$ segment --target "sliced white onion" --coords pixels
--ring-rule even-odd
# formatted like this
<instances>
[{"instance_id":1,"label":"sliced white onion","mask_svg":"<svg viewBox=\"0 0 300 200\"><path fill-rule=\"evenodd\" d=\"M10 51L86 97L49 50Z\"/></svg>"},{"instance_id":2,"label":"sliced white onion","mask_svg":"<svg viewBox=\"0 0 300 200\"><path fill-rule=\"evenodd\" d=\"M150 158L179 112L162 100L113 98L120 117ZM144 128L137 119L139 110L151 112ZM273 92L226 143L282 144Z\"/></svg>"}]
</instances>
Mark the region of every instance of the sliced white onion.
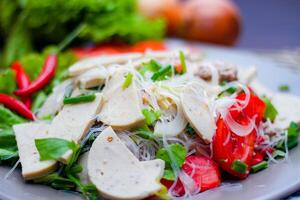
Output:
<instances>
[{"instance_id":1,"label":"sliced white onion","mask_svg":"<svg viewBox=\"0 0 300 200\"><path fill-rule=\"evenodd\" d=\"M179 98L168 92L164 92L160 94L163 95L173 100L176 105L177 109L177 111L176 115L172 121L158 121L155 125L154 129L154 133L156 136L160 136L165 135L169 137L176 136L180 134L185 128L188 122L186 120L184 116L182 106L181 106Z\"/></svg>"},{"instance_id":2,"label":"sliced white onion","mask_svg":"<svg viewBox=\"0 0 300 200\"><path fill-rule=\"evenodd\" d=\"M251 121L249 118L250 122L246 125L242 125L235 121L232 117L230 113L231 112L225 111L226 112L222 111L221 114L226 124L231 131L239 136L243 137L249 135L252 131L254 129L254 125Z\"/></svg>"}]
</instances>

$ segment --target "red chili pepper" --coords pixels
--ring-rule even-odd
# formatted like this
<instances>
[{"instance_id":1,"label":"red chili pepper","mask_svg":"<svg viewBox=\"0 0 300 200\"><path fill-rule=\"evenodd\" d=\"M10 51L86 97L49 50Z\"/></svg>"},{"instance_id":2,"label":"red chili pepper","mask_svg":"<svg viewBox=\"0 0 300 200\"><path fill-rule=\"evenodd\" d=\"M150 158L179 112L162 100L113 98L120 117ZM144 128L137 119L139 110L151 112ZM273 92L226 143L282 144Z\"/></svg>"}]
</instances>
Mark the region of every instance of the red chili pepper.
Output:
<instances>
[{"instance_id":1,"label":"red chili pepper","mask_svg":"<svg viewBox=\"0 0 300 200\"><path fill-rule=\"evenodd\" d=\"M18 100L12 97L5 94L1 94L0 92L0 104L2 104L8 108L16 112L22 116L28 119L33 120L35 118L33 113L27 108L25 104Z\"/></svg>"},{"instance_id":2,"label":"red chili pepper","mask_svg":"<svg viewBox=\"0 0 300 200\"><path fill-rule=\"evenodd\" d=\"M43 69L41 73L38 78L31 83L27 88L22 89L18 89L15 93L16 95L21 96L27 96L34 93L38 91L47 85L54 76L57 67L58 59L56 54L50 54L46 59L44 64Z\"/></svg>"},{"instance_id":3,"label":"red chili pepper","mask_svg":"<svg viewBox=\"0 0 300 200\"><path fill-rule=\"evenodd\" d=\"M28 87L30 84L30 79L28 75L24 70L20 62L17 61L12 64L12 69L15 71L16 75L16 81L19 89L23 89ZM21 99L24 104L30 109L31 105L31 97L29 96L25 96Z\"/></svg>"}]
</instances>

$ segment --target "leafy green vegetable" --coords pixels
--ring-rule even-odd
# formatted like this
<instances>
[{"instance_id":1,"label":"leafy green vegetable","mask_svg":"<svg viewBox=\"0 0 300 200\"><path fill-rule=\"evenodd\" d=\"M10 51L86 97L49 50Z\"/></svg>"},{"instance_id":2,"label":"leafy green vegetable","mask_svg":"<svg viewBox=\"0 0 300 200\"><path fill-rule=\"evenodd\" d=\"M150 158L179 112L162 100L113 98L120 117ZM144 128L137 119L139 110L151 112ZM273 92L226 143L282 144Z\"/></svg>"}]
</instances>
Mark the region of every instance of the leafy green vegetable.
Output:
<instances>
[{"instance_id":1,"label":"leafy green vegetable","mask_svg":"<svg viewBox=\"0 0 300 200\"><path fill-rule=\"evenodd\" d=\"M183 52L181 50L179 53L182 69L182 74L186 73L187 69L185 56Z\"/></svg>"},{"instance_id":2,"label":"leafy green vegetable","mask_svg":"<svg viewBox=\"0 0 300 200\"><path fill-rule=\"evenodd\" d=\"M283 84L281 85L279 85L278 89L281 91L289 91L290 87L289 89L289 85Z\"/></svg>"},{"instance_id":3,"label":"leafy green vegetable","mask_svg":"<svg viewBox=\"0 0 300 200\"><path fill-rule=\"evenodd\" d=\"M187 151L182 145L178 144L172 144L164 148L162 148L158 150L156 154L156 158L161 159L165 161L165 167L164 178L168 180L174 180L176 176L175 175L173 169L174 167L178 169L180 169L182 166L185 160L186 154L187 156Z\"/></svg>"},{"instance_id":4,"label":"leafy green vegetable","mask_svg":"<svg viewBox=\"0 0 300 200\"><path fill-rule=\"evenodd\" d=\"M11 69L8 69L0 71L0 93L12 94L16 89L17 87L15 79L15 74Z\"/></svg>"},{"instance_id":5,"label":"leafy green vegetable","mask_svg":"<svg viewBox=\"0 0 300 200\"><path fill-rule=\"evenodd\" d=\"M263 97L263 101L264 101L266 105L266 109L264 115L264 117L267 119L271 119L269 120L274 121L278 113L278 112L271 102L267 97Z\"/></svg>"},{"instance_id":6,"label":"leafy green vegetable","mask_svg":"<svg viewBox=\"0 0 300 200\"><path fill-rule=\"evenodd\" d=\"M18 156L18 151L14 133L11 127L5 127L4 129L0 129L0 159L1 161L8 160L12 158L17 158Z\"/></svg>"},{"instance_id":7,"label":"leafy green vegetable","mask_svg":"<svg viewBox=\"0 0 300 200\"><path fill-rule=\"evenodd\" d=\"M133 74L132 73L128 73L127 75L126 73L125 79L123 83L122 88L124 90L130 86L132 82L133 78Z\"/></svg>"},{"instance_id":8,"label":"leafy green vegetable","mask_svg":"<svg viewBox=\"0 0 300 200\"><path fill-rule=\"evenodd\" d=\"M40 183L49 185L55 189L66 190L74 190L78 189L87 200L95 200L99 199L98 193L96 187L91 184L83 185L77 175L82 171L82 167L76 163L78 159L82 149L80 146L72 142L66 140L54 138L49 138L47 139L40 139L36 140L36 146L40 154L41 159L42 161L42 157L48 160L57 159L67 151L72 149L72 155L70 160L68 164L63 166L62 170L58 173L56 172L34 180L35 183Z\"/></svg>"},{"instance_id":9,"label":"leafy green vegetable","mask_svg":"<svg viewBox=\"0 0 300 200\"><path fill-rule=\"evenodd\" d=\"M4 53L2 63L5 66L9 66L16 58L20 58L21 57L27 53L32 51L32 46L30 34L27 28L24 23L24 19L26 19L22 16L19 16L15 23L10 30L10 32L6 40L4 48Z\"/></svg>"},{"instance_id":10,"label":"leafy green vegetable","mask_svg":"<svg viewBox=\"0 0 300 200\"><path fill-rule=\"evenodd\" d=\"M244 174L245 174L248 167L249 166L245 163L239 160L235 160L232 165L231 167L232 169L233 170L239 173Z\"/></svg>"},{"instance_id":11,"label":"leafy green vegetable","mask_svg":"<svg viewBox=\"0 0 300 200\"><path fill-rule=\"evenodd\" d=\"M57 138L46 138L44 139L35 139L35 144L38 151L40 155L40 159L41 161L50 160L56 160L60 158L62 156L68 151L70 150L74 150L77 148L77 144L74 143L63 139Z\"/></svg>"},{"instance_id":12,"label":"leafy green vegetable","mask_svg":"<svg viewBox=\"0 0 300 200\"><path fill-rule=\"evenodd\" d=\"M161 115L161 112L159 110L147 109L142 109L142 114L144 115L146 124L148 125L152 125L155 121L159 119Z\"/></svg>"},{"instance_id":13,"label":"leafy green vegetable","mask_svg":"<svg viewBox=\"0 0 300 200\"><path fill-rule=\"evenodd\" d=\"M163 37L165 23L162 19L154 20L148 20L137 12L136 0L91 0L87 1L75 0L68 1L58 0L42 0L44 1L28 0L24 1L2 0L0 5L0 26L3 39L5 42L5 54L3 58L7 67L12 61L20 58L34 50L39 50L50 44L56 44L60 42L69 34L70 30L75 30L80 23L86 25L75 42L84 42L91 41L96 43L100 42L113 40L131 43L147 39L159 39Z\"/></svg>"},{"instance_id":14,"label":"leafy green vegetable","mask_svg":"<svg viewBox=\"0 0 300 200\"><path fill-rule=\"evenodd\" d=\"M9 127L15 124L18 124L26 122L27 121L18 115L14 113L8 109L1 105L0 106L0 124L5 125Z\"/></svg>"},{"instance_id":15,"label":"leafy green vegetable","mask_svg":"<svg viewBox=\"0 0 300 200\"><path fill-rule=\"evenodd\" d=\"M154 81L158 81L167 79L168 76L171 76L172 72L172 66L168 65L170 66L167 66L163 68L162 68L153 74L151 78Z\"/></svg>"},{"instance_id":16,"label":"leafy green vegetable","mask_svg":"<svg viewBox=\"0 0 300 200\"><path fill-rule=\"evenodd\" d=\"M14 150L11 150L0 148L0 160L7 160L18 156L18 151Z\"/></svg>"}]
</instances>

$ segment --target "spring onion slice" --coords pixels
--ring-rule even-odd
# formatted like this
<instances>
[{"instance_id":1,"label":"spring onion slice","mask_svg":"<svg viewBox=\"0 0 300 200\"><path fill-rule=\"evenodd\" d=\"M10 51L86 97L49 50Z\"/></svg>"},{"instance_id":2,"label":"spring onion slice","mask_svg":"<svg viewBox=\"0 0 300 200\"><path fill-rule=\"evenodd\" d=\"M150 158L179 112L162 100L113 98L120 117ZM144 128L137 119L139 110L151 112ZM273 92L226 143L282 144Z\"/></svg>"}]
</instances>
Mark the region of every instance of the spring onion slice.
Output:
<instances>
[{"instance_id":1,"label":"spring onion slice","mask_svg":"<svg viewBox=\"0 0 300 200\"><path fill-rule=\"evenodd\" d=\"M267 168L268 166L268 162L264 161L261 162L251 167L251 171L254 173L255 173Z\"/></svg>"},{"instance_id":2,"label":"spring onion slice","mask_svg":"<svg viewBox=\"0 0 300 200\"><path fill-rule=\"evenodd\" d=\"M124 90L130 86L132 82L133 78L133 74L132 73L128 73L125 77L124 84L123 82L122 89Z\"/></svg>"},{"instance_id":3,"label":"spring onion slice","mask_svg":"<svg viewBox=\"0 0 300 200\"><path fill-rule=\"evenodd\" d=\"M242 174L245 174L248 167L249 166L245 163L239 160L235 160L233 163L231 168L235 171Z\"/></svg>"},{"instance_id":4,"label":"spring onion slice","mask_svg":"<svg viewBox=\"0 0 300 200\"><path fill-rule=\"evenodd\" d=\"M86 94L88 95L83 95L75 97L73 97L65 98L63 102L65 103L63 104L76 104L81 103L94 101L96 97L96 95L94 94Z\"/></svg>"}]
</instances>

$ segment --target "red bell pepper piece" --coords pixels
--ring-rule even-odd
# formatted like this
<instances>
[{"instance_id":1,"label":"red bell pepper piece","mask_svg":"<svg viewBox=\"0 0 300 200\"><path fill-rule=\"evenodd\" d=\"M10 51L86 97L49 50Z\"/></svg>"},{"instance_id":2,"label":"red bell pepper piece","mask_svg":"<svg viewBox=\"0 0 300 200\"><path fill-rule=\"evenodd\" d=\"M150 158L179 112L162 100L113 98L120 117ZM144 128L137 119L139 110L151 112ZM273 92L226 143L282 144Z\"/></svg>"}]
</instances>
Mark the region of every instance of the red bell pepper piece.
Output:
<instances>
[{"instance_id":1,"label":"red bell pepper piece","mask_svg":"<svg viewBox=\"0 0 300 200\"><path fill-rule=\"evenodd\" d=\"M1 94L0 92L0 104L2 104L8 108L16 112L22 116L28 119L33 120L34 120L35 117L33 113L27 108L25 104L18 100L12 97L5 94Z\"/></svg>"},{"instance_id":2,"label":"red bell pepper piece","mask_svg":"<svg viewBox=\"0 0 300 200\"><path fill-rule=\"evenodd\" d=\"M16 81L19 89L23 89L28 87L30 84L30 79L28 75L23 68L20 62L17 61L12 64L12 69L15 71L16 75ZM30 96L25 96L21 99L24 104L30 109L32 101Z\"/></svg>"},{"instance_id":3,"label":"red bell pepper piece","mask_svg":"<svg viewBox=\"0 0 300 200\"><path fill-rule=\"evenodd\" d=\"M18 89L15 93L16 95L21 96L27 96L34 93L38 91L47 85L51 80L54 77L56 70L58 62L58 58L56 54L50 54L46 59L41 73L36 80L35 80L26 88L22 89Z\"/></svg>"}]
</instances>

